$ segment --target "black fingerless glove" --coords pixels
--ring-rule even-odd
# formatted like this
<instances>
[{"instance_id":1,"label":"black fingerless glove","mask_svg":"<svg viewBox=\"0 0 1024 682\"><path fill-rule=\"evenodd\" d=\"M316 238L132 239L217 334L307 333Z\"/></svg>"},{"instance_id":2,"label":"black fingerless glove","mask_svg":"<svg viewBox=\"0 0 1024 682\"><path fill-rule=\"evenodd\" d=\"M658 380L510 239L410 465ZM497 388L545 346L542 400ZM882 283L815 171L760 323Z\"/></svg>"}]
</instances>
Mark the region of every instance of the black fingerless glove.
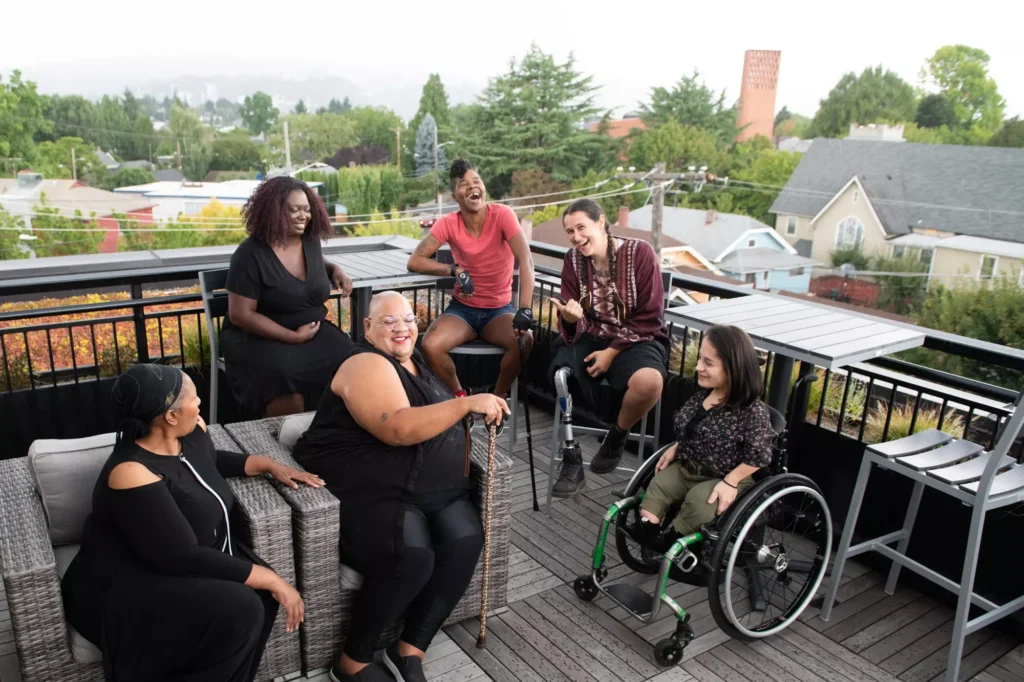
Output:
<instances>
[{"instance_id":1,"label":"black fingerless glove","mask_svg":"<svg viewBox=\"0 0 1024 682\"><path fill-rule=\"evenodd\" d=\"M531 308L523 307L518 310L512 322L513 329L517 331L528 331L534 328L537 324Z\"/></svg>"},{"instance_id":2,"label":"black fingerless glove","mask_svg":"<svg viewBox=\"0 0 1024 682\"><path fill-rule=\"evenodd\" d=\"M464 271L458 274L456 278L462 294L468 296L474 294L474 283L468 272Z\"/></svg>"}]
</instances>

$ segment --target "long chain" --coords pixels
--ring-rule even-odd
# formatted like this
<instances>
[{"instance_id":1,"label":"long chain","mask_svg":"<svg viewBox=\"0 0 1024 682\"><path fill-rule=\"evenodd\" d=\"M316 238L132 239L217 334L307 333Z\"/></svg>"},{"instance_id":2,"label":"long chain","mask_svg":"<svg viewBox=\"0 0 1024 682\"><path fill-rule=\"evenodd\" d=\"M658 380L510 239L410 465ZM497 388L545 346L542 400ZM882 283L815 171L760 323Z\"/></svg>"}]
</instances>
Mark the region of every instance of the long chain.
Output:
<instances>
[{"instance_id":1,"label":"long chain","mask_svg":"<svg viewBox=\"0 0 1024 682\"><path fill-rule=\"evenodd\" d=\"M489 423L488 428L488 462L486 476L486 496L484 514L484 565L483 569L480 623L480 632L477 642L477 647L482 648L486 647L487 613L490 572L491 546L491 529L495 460L497 438L496 423Z\"/></svg>"}]
</instances>

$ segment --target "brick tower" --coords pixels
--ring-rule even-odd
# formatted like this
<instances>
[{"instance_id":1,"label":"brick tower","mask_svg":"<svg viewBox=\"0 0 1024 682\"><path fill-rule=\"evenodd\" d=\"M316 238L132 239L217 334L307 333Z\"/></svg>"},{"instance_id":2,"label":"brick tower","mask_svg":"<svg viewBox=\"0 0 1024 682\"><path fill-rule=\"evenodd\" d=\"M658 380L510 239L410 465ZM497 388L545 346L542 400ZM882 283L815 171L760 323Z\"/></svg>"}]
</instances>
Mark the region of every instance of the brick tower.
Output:
<instances>
[{"instance_id":1,"label":"brick tower","mask_svg":"<svg viewBox=\"0 0 1024 682\"><path fill-rule=\"evenodd\" d=\"M747 126L737 137L737 141L745 141L759 134L771 138L774 130L775 103L781 52L772 50L749 50L745 52L737 125L741 128Z\"/></svg>"}]
</instances>

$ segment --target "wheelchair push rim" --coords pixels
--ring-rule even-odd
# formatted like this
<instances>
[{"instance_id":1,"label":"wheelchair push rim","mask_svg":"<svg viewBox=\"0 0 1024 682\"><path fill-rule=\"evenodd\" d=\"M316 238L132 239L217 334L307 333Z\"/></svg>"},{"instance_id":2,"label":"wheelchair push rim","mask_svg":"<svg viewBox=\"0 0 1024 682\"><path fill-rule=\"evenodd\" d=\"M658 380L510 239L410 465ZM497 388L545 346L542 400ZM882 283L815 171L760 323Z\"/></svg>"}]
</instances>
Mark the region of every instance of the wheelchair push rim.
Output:
<instances>
[{"instance_id":1,"label":"wheelchair push rim","mask_svg":"<svg viewBox=\"0 0 1024 682\"><path fill-rule=\"evenodd\" d=\"M640 573L652 575L660 571L663 554L645 548L628 534L626 527L631 522L638 522L640 511L639 506L618 515L614 529L616 548L621 559L630 569ZM628 482L624 492L624 498L634 497L641 488L646 489L654 475L654 469L659 459L672 445L671 443L660 448L639 467Z\"/></svg>"},{"instance_id":2,"label":"wheelchair push rim","mask_svg":"<svg viewBox=\"0 0 1024 682\"><path fill-rule=\"evenodd\" d=\"M750 640L771 636L788 627L808 607L826 575L832 540L832 526L827 504L817 486L806 477L789 474L768 480L748 492L747 502L732 514L716 545L712 561L713 571L709 594L713 614L720 627L735 638ZM752 580L756 581L762 597L763 611L754 610L750 596Z\"/></svg>"}]
</instances>

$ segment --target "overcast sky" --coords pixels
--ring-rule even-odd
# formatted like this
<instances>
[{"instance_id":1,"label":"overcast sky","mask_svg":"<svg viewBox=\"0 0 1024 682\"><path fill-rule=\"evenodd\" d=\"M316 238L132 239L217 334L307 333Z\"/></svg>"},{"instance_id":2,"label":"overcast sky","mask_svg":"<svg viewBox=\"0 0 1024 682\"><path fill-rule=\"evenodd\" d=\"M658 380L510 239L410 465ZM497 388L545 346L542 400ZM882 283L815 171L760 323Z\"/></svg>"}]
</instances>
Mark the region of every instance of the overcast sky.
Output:
<instances>
[{"instance_id":1,"label":"overcast sky","mask_svg":"<svg viewBox=\"0 0 1024 682\"><path fill-rule=\"evenodd\" d=\"M606 10L594 2L577 5L555 0L490 3L368 1L267 2L263 0L177 0L169 3L132 0L96 0L86 3L67 0L46 6L25 2L5 2L0 57L0 74L17 67L47 90L69 90L76 82L113 91L122 83L183 75L271 74L299 79L317 74L343 76L368 92L421 84L434 71L456 90L472 91L506 68L509 58L523 55L532 41L562 59L572 50L581 69L602 85L600 104L625 111L644 99L653 85L670 86L682 74L698 68L714 88L726 89L730 101L738 95L744 49L777 49L783 51L777 105L809 115L844 72L882 63L916 86L921 65L940 46L959 42L986 50L991 55L991 72L1007 102L1007 115L1024 114L1024 42L1019 33L1020 0L997 0L974 5L935 0L921 8L906 0L846 2L798 0L786 2L611 2Z\"/></svg>"}]
</instances>

